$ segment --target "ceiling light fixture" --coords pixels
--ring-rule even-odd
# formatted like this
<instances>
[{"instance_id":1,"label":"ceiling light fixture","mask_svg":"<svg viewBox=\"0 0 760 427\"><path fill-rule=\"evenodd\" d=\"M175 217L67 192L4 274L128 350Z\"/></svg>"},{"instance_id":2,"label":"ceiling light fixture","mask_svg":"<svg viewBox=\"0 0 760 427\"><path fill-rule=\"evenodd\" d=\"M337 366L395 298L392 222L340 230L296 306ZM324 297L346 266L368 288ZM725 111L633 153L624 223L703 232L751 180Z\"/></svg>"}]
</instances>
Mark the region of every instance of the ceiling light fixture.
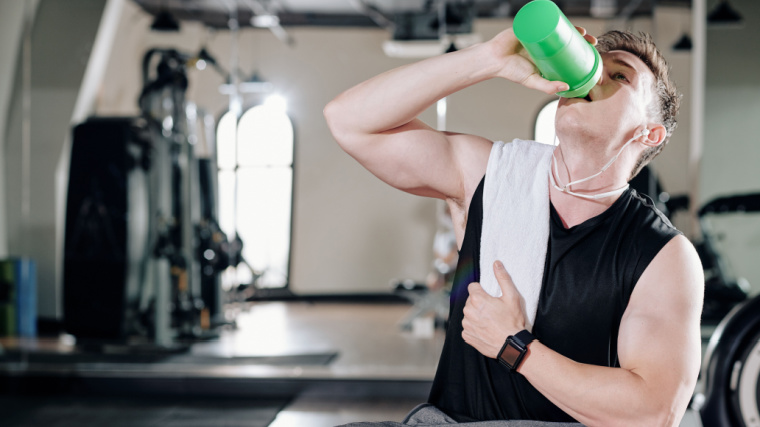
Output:
<instances>
[{"instance_id":1,"label":"ceiling light fixture","mask_svg":"<svg viewBox=\"0 0 760 427\"><path fill-rule=\"evenodd\" d=\"M679 40L672 46L672 50L677 51L690 51L692 48L692 41L689 35L685 31Z\"/></svg>"},{"instance_id":2,"label":"ceiling light fixture","mask_svg":"<svg viewBox=\"0 0 760 427\"><path fill-rule=\"evenodd\" d=\"M151 30L155 31L168 32L174 32L179 31L180 27L179 23L167 10L163 9L158 12L156 17L151 26Z\"/></svg>"},{"instance_id":3,"label":"ceiling light fixture","mask_svg":"<svg viewBox=\"0 0 760 427\"><path fill-rule=\"evenodd\" d=\"M721 0L720 2L710 13L707 18L708 24L713 27L741 27L743 22L742 15L732 7L727 0Z\"/></svg>"},{"instance_id":4,"label":"ceiling light fixture","mask_svg":"<svg viewBox=\"0 0 760 427\"><path fill-rule=\"evenodd\" d=\"M268 14L261 15L254 15L250 20L251 26L258 28L272 28L280 25L280 21L278 15Z\"/></svg>"}]
</instances>

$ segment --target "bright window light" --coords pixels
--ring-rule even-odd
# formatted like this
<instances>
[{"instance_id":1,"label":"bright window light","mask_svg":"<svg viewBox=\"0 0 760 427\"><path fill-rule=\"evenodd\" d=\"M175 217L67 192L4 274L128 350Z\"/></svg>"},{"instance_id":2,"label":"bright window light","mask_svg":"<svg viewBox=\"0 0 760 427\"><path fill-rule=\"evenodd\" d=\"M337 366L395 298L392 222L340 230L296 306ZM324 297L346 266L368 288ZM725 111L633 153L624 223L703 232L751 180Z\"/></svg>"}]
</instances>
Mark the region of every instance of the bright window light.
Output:
<instances>
[{"instance_id":1,"label":"bright window light","mask_svg":"<svg viewBox=\"0 0 760 427\"><path fill-rule=\"evenodd\" d=\"M234 170L219 170L218 176L219 218L219 225L223 232L230 238L234 237L236 229L236 221L234 209L235 203L235 199L236 175Z\"/></svg>"},{"instance_id":2,"label":"bright window light","mask_svg":"<svg viewBox=\"0 0 760 427\"><path fill-rule=\"evenodd\" d=\"M254 270L262 274L258 282L259 287L281 287L287 284L290 244L291 208L292 194L292 169L288 167L274 167L270 168L250 167L240 169L238 191L238 230L244 242L243 256L250 263Z\"/></svg>"},{"instance_id":3,"label":"bright window light","mask_svg":"<svg viewBox=\"0 0 760 427\"><path fill-rule=\"evenodd\" d=\"M534 139L536 141L550 145L555 145L555 118L558 104L558 100L554 100L547 104L539 113L535 124Z\"/></svg>"},{"instance_id":4,"label":"bright window light","mask_svg":"<svg viewBox=\"0 0 760 427\"><path fill-rule=\"evenodd\" d=\"M220 170L233 170L236 166L236 142L235 137L237 121L234 113L227 111L219 121L217 128L217 164Z\"/></svg>"},{"instance_id":5,"label":"bright window light","mask_svg":"<svg viewBox=\"0 0 760 427\"><path fill-rule=\"evenodd\" d=\"M264 106L278 112L285 113L287 110L287 100L283 96L276 94L267 97L264 102Z\"/></svg>"},{"instance_id":6,"label":"bright window light","mask_svg":"<svg viewBox=\"0 0 760 427\"><path fill-rule=\"evenodd\" d=\"M272 288L283 287L288 284L292 207L294 130L286 111L286 99L277 95L269 97L263 104L252 107L244 112L238 121L233 113L229 112L221 117L217 130L217 159L219 167L219 220L222 230L231 238L237 233L243 241L243 256L253 270L255 275L244 265L229 269L223 276L223 285L228 288L237 284L248 284L254 279L258 288Z\"/></svg>"},{"instance_id":7,"label":"bright window light","mask_svg":"<svg viewBox=\"0 0 760 427\"><path fill-rule=\"evenodd\" d=\"M278 104L273 104L256 106L246 111L240 119L238 133L238 165L243 166L290 166L293 161L293 128L290 120L283 110L271 107Z\"/></svg>"}]
</instances>

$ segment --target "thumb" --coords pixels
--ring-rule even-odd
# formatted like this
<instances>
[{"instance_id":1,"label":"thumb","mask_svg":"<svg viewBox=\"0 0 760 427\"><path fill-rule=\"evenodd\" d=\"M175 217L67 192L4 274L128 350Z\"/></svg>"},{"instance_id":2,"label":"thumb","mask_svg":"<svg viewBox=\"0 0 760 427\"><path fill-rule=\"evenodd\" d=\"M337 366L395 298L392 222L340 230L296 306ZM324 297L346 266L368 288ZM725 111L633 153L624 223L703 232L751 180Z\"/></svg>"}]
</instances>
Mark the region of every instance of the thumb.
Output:
<instances>
[{"instance_id":1,"label":"thumb","mask_svg":"<svg viewBox=\"0 0 760 427\"><path fill-rule=\"evenodd\" d=\"M493 267L495 276L504 296L508 295L510 296L514 295L517 291L515 286L509 274L504 266L502 262L497 260L494 263Z\"/></svg>"}]
</instances>

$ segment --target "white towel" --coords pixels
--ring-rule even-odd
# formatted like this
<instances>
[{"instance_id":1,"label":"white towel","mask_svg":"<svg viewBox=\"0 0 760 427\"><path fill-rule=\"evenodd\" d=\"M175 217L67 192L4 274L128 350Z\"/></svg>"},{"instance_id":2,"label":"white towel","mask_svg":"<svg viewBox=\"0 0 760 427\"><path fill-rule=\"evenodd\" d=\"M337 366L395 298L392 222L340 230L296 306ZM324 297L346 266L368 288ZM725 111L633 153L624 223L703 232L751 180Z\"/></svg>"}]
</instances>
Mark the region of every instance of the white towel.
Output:
<instances>
[{"instance_id":1,"label":"white towel","mask_svg":"<svg viewBox=\"0 0 760 427\"><path fill-rule=\"evenodd\" d=\"M502 293L493 271L493 264L497 259L503 263L521 296L521 301L525 315L527 329L532 330L535 319L542 284L549 233L549 187L548 176L554 146L516 139L511 143L495 142L489 158L484 184L482 233L480 247L481 286L492 296L499 297Z\"/></svg>"}]
</instances>

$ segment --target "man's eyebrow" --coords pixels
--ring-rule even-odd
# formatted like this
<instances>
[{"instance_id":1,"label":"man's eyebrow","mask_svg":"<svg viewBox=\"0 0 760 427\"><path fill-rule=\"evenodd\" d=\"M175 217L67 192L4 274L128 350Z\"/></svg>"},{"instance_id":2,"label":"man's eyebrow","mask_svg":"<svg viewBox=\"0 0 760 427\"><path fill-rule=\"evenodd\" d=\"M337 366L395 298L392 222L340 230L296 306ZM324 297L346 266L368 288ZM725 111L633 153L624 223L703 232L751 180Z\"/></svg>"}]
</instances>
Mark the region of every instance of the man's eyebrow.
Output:
<instances>
[{"instance_id":1,"label":"man's eyebrow","mask_svg":"<svg viewBox=\"0 0 760 427\"><path fill-rule=\"evenodd\" d=\"M628 68L635 73L637 73L637 71L634 67L624 60L618 58L614 58L612 59L613 63L626 67L627 68Z\"/></svg>"}]
</instances>

